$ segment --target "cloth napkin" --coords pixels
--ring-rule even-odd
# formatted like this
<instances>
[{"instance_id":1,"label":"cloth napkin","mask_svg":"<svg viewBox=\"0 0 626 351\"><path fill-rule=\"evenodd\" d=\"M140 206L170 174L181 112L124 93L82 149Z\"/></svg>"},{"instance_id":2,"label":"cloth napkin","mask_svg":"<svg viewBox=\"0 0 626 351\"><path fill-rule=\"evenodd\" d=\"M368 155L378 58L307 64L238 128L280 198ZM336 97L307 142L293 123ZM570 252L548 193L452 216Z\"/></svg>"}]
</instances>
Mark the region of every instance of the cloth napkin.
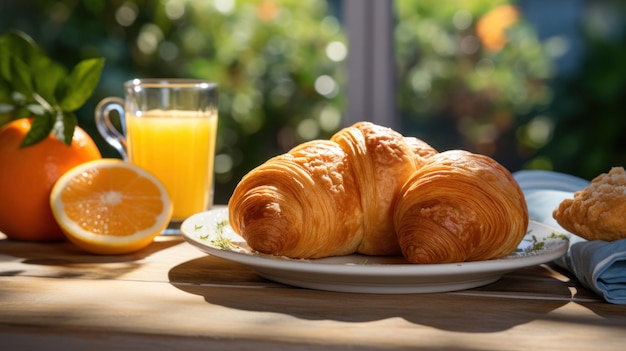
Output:
<instances>
[{"instance_id":1,"label":"cloth napkin","mask_svg":"<svg viewBox=\"0 0 626 351\"><path fill-rule=\"evenodd\" d=\"M532 220L548 225L567 235L570 241L570 247L567 253L554 262L573 273L583 285L592 290L610 303L619 304L626 304L626 239L611 242L601 241L588 241L563 229L552 217L552 213L565 198L574 198L574 193L589 185L588 181L562 173L546 171L520 171L513 174L523 191L528 205L529 215Z\"/></svg>"}]
</instances>

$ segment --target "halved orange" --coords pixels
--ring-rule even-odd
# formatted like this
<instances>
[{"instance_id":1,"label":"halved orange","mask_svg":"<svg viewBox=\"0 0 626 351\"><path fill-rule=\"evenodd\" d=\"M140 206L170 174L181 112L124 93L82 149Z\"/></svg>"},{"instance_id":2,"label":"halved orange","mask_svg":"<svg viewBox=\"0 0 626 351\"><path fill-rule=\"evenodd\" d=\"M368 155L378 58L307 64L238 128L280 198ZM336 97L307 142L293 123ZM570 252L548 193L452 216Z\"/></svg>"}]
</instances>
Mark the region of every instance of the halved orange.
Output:
<instances>
[{"instance_id":1,"label":"halved orange","mask_svg":"<svg viewBox=\"0 0 626 351\"><path fill-rule=\"evenodd\" d=\"M88 252L99 254L123 254L139 250L147 246L167 227L172 215L172 202L163 184L149 172L135 165L116 159L102 159L84 163L71 169L61 176L55 184L50 195L50 203L54 217L70 241Z\"/></svg>"}]
</instances>

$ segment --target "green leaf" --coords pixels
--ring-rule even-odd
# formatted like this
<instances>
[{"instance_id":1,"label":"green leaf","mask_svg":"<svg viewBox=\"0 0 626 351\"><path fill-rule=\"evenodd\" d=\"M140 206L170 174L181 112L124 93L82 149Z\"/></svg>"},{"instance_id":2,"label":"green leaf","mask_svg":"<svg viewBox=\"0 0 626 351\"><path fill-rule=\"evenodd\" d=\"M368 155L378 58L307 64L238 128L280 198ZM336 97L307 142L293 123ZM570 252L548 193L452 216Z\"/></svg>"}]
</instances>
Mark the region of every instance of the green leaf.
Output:
<instances>
[{"instance_id":1,"label":"green leaf","mask_svg":"<svg viewBox=\"0 0 626 351\"><path fill-rule=\"evenodd\" d=\"M8 81L4 80L1 76L0 79L0 102L6 102L8 103L12 101L11 98L11 91L12 89Z\"/></svg>"},{"instance_id":2,"label":"green leaf","mask_svg":"<svg viewBox=\"0 0 626 351\"><path fill-rule=\"evenodd\" d=\"M0 126L4 125L4 124L9 122L10 120L11 122L11 115L9 114L0 114Z\"/></svg>"},{"instance_id":3,"label":"green leaf","mask_svg":"<svg viewBox=\"0 0 626 351\"><path fill-rule=\"evenodd\" d=\"M22 107L28 111L28 115L33 116L38 116L43 115L46 111L46 109L41 104L35 103L31 103L33 104L28 104Z\"/></svg>"},{"instance_id":4,"label":"green leaf","mask_svg":"<svg viewBox=\"0 0 626 351\"><path fill-rule=\"evenodd\" d=\"M72 141L74 130L77 125L77 118L74 113L68 112L63 113L58 113L54 122L52 130L52 134L59 140L63 141L65 144L70 145Z\"/></svg>"},{"instance_id":5,"label":"green leaf","mask_svg":"<svg viewBox=\"0 0 626 351\"><path fill-rule=\"evenodd\" d=\"M65 93L59 104L61 109L66 112L74 111L81 107L93 93L98 83L104 64L104 59L100 58L95 59L89 59L79 62L72 71L65 84Z\"/></svg>"},{"instance_id":6,"label":"green leaf","mask_svg":"<svg viewBox=\"0 0 626 351\"><path fill-rule=\"evenodd\" d=\"M11 58L16 57L20 58L23 62L28 63L35 57L42 56L43 52L40 47L36 44L32 38L23 32L19 31L11 31L0 37L0 73L7 81L12 81L12 69Z\"/></svg>"},{"instance_id":7,"label":"green leaf","mask_svg":"<svg viewBox=\"0 0 626 351\"><path fill-rule=\"evenodd\" d=\"M99 81L104 65L104 59L98 58L84 60L78 63L70 73L60 64L54 61L24 32L12 31L0 37L0 126L13 119L24 117L33 117L33 124L21 144L22 148L34 144L52 135L70 146L78 118L72 113L81 107L92 95Z\"/></svg>"},{"instance_id":8,"label":"green leaf","mask_svg":"<svg viewBox=\"0 0 626 351\"><path fill-rule=\"evenodd\" d=\"M26 106L24 106L16 109L15 113L14 111L13 119L17 119L22 118L34 116L31 110Z\"/></svg>"},{"instance_id":9,"label":"green leaf","mask_svg":"<svg viewBox=\"0 0 626 351\"><path fill-rule=\"evenodd\" d=\"M33 118L30 130L26 135L23 140L20 147L26 147L37 143L49 136L52 130L54 123L55 119L53 115L49 113L45 113L44 115Z\"/></svg>"},{"instance_id":10,"label":"green leaf","mask_svg":"<svg viewBox=\"0 0 626 351\"><path fill-rule=\"evenodd\" d=\"M34 90L51 105L57 105L58 102L56 94L58 88L62 83L67 75L67 71L64 67L48 58L48 57L43 56L36 59L31 63L30 68L32 73L32 77L34 85Z\"/></svg>"},{"instance_id":11,"label":"green leaf","mask_svg":"<svg viewBox=\"0 0 626 351\"><path fill-rule=\"evenodd\" d=\"M21 93L26 96L31 96L34 92L32 84L32 79L31 72L28 66L18 57L11 57L10 64L12 73L11 80L13 87L14 91Z\"/></svg>"}]
</instances>

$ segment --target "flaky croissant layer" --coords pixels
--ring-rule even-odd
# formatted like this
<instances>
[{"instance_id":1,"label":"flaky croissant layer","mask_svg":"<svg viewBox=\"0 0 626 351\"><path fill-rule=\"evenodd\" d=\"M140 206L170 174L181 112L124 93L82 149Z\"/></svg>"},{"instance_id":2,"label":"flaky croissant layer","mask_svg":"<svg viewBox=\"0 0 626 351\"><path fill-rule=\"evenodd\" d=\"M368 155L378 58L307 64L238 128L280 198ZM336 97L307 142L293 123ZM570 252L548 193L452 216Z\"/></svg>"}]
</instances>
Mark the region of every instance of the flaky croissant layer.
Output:
<instances>
[{"instance_id":1,"label":"flaky croissant layer","mask_svg":"<svg viewBox=\"0 0 626 351\"><path fill-rule=\"evenodd\" d=\"M314 141L300 145L286 154L272 158L246 175L237 186L229 202L229 220L231 227L245 239L250 247L262 253L295 258L313 258L351 254L355 252L362 239L362 211L360 202L354 200L359 198L359 193L355 186L354 172L343 151L336 144L329 141Z\"/></svg>"},{"instance_id":2,"label":"flaky croissant layer","mask_svg":"<svg viewBox=\"0 0 626 351\"><path fill-rule=\"evenodd\" d=\"M420 139L405 137L393 130L367 122L361 122L337 132L330 140L317 140L304 143L284 154L273 158L249 172L238 184L229 202L229 220L233 229L243 237L251 248L263 253L294 258L316 258L357 253L372 255L403 255L411 263L438 263L488 259L504 256L512 252L523 237L528 223L528 214L521 190L508 171L490 158L461 151L439 153Z\"/></svg>"},{"instance_id":3,"label":"flaky croissant layer","mask_svg":"<svg viewBox=\"0 0 626 351\"><path fill-rule=\"evenodd\" d=\"M397 197L393 216L395 231L405 258L411 263L447 263L484 260L503 257L513 252L526 233L528 225L528 213L524 196L517 183L505 168L489 157L460 150L453 150L440 153L431 157L404 185Z\"/></svg>"}]
</instances>

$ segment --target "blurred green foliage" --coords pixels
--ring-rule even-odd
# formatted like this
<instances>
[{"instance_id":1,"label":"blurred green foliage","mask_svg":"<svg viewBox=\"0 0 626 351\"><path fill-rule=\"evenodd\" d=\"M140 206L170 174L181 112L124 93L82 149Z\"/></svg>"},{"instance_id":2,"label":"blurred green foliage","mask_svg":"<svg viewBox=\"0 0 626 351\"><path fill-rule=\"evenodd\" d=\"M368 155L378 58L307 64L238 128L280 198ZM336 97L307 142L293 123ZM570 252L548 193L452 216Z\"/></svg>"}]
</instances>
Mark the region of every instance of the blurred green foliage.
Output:
<instances>
[{"instance_id":1,"label":"blurred green foliage","mask_svg":"<svg viewBox=\"0 0 626 351\"><path fill-rule=\"evenodd\" d=\"M216 162L216 203L225 203L239 179L252 168L272 156L284 152L298 143L315 138L327 138L340 127L343 98L338 92L345 79L343 58L326 54L330 45L345 47L345 37L338 21L324 1L310 0L255 1L251 0L182 1L174 0L159 1L145 0L110 1L98 0L28 0L16 2L2 0L0 7L0 30L18 28L29 34L55 59L72 64L86 57L102 56L107 60L100 84L90 103L79 114L79 123L93 136L106 157L120 157L100 137L93 124L93 110L98 101L107 96L123 96L123 81L141 77L188 77L208 79L219 83L220 91L218 140ZM327 89L316 88L321 77L325 79Z\"/></svg>"},{"instance_id":2,"label":"blurred green foliage","mask_svg":"<svg viewBox=\"0 0 626 351\"><path fill-rule=\"evenodd\" d=\"M584 58L576 75L557 78L554 82L555 96L551 105L546 112L554 124L554 132L549 142L538 151L533 161L540 167L549 164L556 170L577 175L589 179L606 172L612 167L626 166L626 1L622 0L592 1L582 26L586 47Z\"/></svg>"},{"instance_id":3,"label":"blurred green foliage","mask_svg":"<svg viewBox=\"0 0 626 351\"><path fill-rule=\"evenodd\" d=\"M106 57L106 64L99 86L90 102L78 112L79 122L96 140L105 156L118 157L99 136L93 125L93 109L99 100L109 95L121 96L123 81L140 77L189 77L213 80L220 84L220 119L216 165L216 201L224 204L241 176L260 163L304 140L328 137L340 127L345 104L343 90L346 84L345 51L349 48L336 6L340 1L302 0L26 0L20 1L0 0L0 32L16 27L32 36L53 58L70 66L89 57ZM566 77L559 76L549 53L549 43L539 41L532 25L506 0L470 0L446 2L395 0L397 26L394 34L397 76L397 108L402 132L420 137L440 150L461 148L490 155L513 171L524 167L552 169L589 178L625 162L626 146L622 135L626 129L623 103L626 74L623 24L610 37L597 35L580 24L588 46L580 70ZM623 0L601 0L623 14Z\"/></svg>"},{"instance_id":4,"label":"blurred green foliage","mask_svg":"<svg viewBox=\"0 0 626 351\"><path fill-rule=\"evenodd\" d=\"M404 129L421 137L440 150L459 148L490 155L512 170L521 168L520 163L544 144L546 139L524 132L528 123L550 104L552 96L549 81L553 74L553 67L530 24L523 20L523 16L509 1L471 0L454 3L458 6L436 6L430 3L407 0L397 0L399 18L396 36L400 85L398 102Z\"/></svg>"},{"instance_id":5,"label":"blurred green foliage","mask_svg":"<svg viewBox=\"0 0 626 351\"><path fill-rule=\"evenodd\" d=\"M489 155L513 171L523 168L548 169L572 174L590 179L614 166L624 166L626 162L626 109L623 102L626 97L626 16L626 0L587 1L578 26L585 46L579 69L568 75L561 74L555 64L559 51L565 43L558 37L540 41L532 23L527 22L521 12L512 22L510 17L515 1L497 0L471 0L443 3L396 0L398 23L395 36L399 75L398 107L404 132L419 136L440 150L460 148ZM505 36L501 47L494 48L489 46L501 31Z\"/></svg>"}]
</instances>

